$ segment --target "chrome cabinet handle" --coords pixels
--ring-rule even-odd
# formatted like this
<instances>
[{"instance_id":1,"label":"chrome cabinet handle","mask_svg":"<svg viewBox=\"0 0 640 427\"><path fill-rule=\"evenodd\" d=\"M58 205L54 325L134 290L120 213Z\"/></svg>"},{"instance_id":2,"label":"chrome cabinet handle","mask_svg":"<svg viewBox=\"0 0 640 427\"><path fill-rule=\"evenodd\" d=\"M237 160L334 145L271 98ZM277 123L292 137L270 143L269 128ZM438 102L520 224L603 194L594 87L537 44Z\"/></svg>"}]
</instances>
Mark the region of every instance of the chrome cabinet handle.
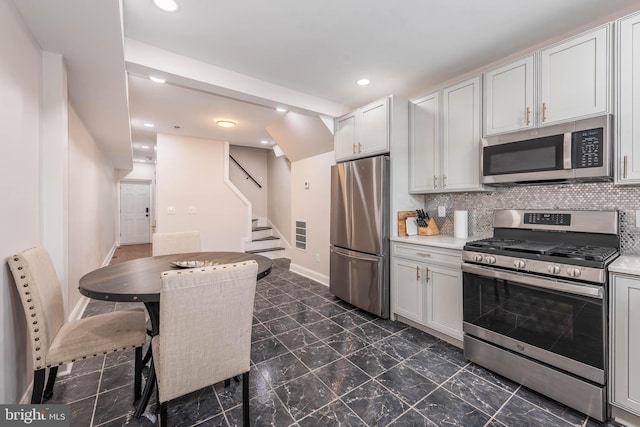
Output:
<instances>
[{"instance_id":1,"label":"chrome cabinet handle","mask_svg":"<svg viewBox=\"0 0 640 427\"><path fill-rule=\"evenodd\" d=\"M360 143L358 143L358 153L362 153L362 144Z\"/></svg>"},{"instance_id":2,"label":"chrome cabinet handle","mask_svg":"<svg viewBox=\"0 0 640 427\"><path fill-rule=\"evenodd\" d=\"M419 281L420 279L420 266L416 266L416 280Z\"/></svg>"},{"instance_id":3,"label":"chrome cabinet handle","mask_svg":"<svg viewBox=\"0 0 640 427\"><path fill-rule=\"evenodd\" d=\"M437 178L436 176L432 177L434 178L434 186L433 184L434 189L435 189L439 188L437 186Z\"/></svg>"},{"instance_id":4,"label":"chrome cabinet handle","mask_svg":"<svg viewBox=\"0 0 640 427\"><path fill-rule=\"evenodd\" d=\"M628 163L628 157L626 154L623 158L623 178L627 179Z\"/></svg>"},{"instance_id":5,"label":"chrome cabinet handle","mask_svg":"<svg viewBox=\"0 0 640 427\"><path fill-rule=\"evenodd\" d=\"M442 179L443 181L442 187L445 188L446 188L446 175L443 175Z\"/></svg>"},{"instance_id":6,"label":"chrome cabinet handle","mask_svg":"<svg viewBox=\"0 0 640 427\"><path fill-rule=\"evenodd\" d=\"M352 146L352 154L356 154L356 145L355 142Z\"/></svg>"},{"instance_id":7,"label":"chrome cabinet handle","mask_svg":"<svg viewBox=\"0 0 640 427\"><path fill-rule=\"evenodd\" d=\"M529 126L531 122L530 123L530 119L531 111L529 107L526 107L526 119L525 121L527 126Z\"/></svg>"},{"instance_id":8,"label":"chrome cabinet handle","mask_svg":"<svg viewBox=\"0 0 640 427\"><path fill-rule=\"evenodd\" d=\"M426 281L428 284L429 280L429 270L430 269L426 268Z\"/></svg>"},{"instance_id":9,"label":"chrome cabinet handle","mask_svg":"<svg viewBox=\"0 0 640 427\"><path fill-rule=\"evenodd\" d=\"M431 257L431 255L432 254L428 253L417 252L416 255L426 257Z\"/></svg>"},{"instance_id":10,"label":"chrome cabinet handle","mask_svg":"<svg viewBox=\"0 0 640 427\"><path fill-rule=\"evenodd\" d=\"M543 102L542 107L543 105L542 112L542 122L546 121L546 112L547 108L546 103Z\"/></svg>"}]
</instances>

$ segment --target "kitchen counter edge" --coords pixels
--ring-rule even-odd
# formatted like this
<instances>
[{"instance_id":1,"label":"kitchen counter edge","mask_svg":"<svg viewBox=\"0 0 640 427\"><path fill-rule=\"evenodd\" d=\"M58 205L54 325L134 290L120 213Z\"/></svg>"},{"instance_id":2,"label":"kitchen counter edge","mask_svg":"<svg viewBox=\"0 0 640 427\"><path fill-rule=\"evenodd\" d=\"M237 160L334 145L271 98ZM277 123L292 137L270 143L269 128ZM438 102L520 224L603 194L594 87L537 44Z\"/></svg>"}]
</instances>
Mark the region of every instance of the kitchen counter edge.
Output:
<instances>
[{"instance_id":1,"label":"kitchen counter edge","mask_svg":"<svg viewBox=\"0 0 640 427\"><path fill-rule=\"evenodd\" d=\"M619 257L608 266L608 271L611 273L616 273L627 274L631 275L640 276L640 255L622 255Z\"/></svg>"},{"instance_id":2,"label":"kitchen counter edge","mask_svg":"<svg viewBox=\"0 0 640 427\"><path fill-rule=\"evenodd\" d=\"M472 236L465 238L457 238L453 236L445 235L424 236L418 235L413 235L411 236L402 236L392 237L390 240L394 242L416 244L418 245L436 247L449 249L462 250L464 246L467 242L480 239L480 237Z\"/></svg>"}]
</instances>

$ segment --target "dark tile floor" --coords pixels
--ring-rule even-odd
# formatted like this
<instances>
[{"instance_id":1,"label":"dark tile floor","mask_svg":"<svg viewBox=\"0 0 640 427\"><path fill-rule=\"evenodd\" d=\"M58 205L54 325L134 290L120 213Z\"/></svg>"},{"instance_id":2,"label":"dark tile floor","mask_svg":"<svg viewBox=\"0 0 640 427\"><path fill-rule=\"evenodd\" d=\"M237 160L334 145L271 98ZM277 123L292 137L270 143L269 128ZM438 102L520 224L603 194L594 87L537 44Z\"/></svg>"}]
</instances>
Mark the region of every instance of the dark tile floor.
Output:
<instances>
[{"instance_id":1,"label":"dark tile floor","mask_svg":"<svg viewBox=\"0 0 640 427\"><path fill-rule=\"evenodd\" d=\"M471 426L596 426L600 423L465 360L461 350L429 335L399 323L376 318L334 298L325 286L289 271L285 263L277 262L271 274L258 282L252 338L251 405L252 425L261 426ZM71 426L152 426L156 421L153 404L140 419L131 418L132 402L133 350L76 362L70 374L59 378L51 402L70 404ZM240 383L232 382L228 388L219 383L169 403L169 426L233 426L242 424ZM123 308L127 304L91 301L84 316Z\"/></svg>"}]
</instances>

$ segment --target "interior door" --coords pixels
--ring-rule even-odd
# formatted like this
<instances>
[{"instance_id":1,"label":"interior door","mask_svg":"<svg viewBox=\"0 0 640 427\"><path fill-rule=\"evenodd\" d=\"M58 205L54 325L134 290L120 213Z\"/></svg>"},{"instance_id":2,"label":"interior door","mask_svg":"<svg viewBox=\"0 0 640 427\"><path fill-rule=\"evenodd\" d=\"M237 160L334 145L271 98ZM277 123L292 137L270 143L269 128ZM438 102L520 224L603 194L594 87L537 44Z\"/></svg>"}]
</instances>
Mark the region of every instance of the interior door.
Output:
<instances>
[{"instance_id":1,"label":"interior door","mask_svg":"<svg viewBox=\"0 0 640 427\"><path fill-rule=\"evenodd\" d=\"M122 182L120 186L120 244L133 244L150 243L150 183L146 182Z\"/></svg>"}]
</instances>

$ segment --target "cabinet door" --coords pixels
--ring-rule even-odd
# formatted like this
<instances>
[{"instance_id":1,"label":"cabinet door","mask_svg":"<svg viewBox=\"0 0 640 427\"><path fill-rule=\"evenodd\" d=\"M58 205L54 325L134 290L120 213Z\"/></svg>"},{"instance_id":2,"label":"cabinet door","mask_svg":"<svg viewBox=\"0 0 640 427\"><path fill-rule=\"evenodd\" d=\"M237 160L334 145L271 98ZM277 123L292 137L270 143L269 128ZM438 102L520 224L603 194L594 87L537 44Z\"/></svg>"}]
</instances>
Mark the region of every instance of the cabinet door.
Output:
<instances>
[{"instance_id":1,"label":"cabinet door","mask_svg":"<svg viewBox=\"0 0 640 427\"><path fill-rule=\"evenodd\" d=\"M401 258L393 258L392 263L392 272L393 306L393 312L408 319L424 324L424 264L414 261L408 260Z\"/></svg>"},{"instance_id":2,"label":"cabinet door","mask_svg":"<svg viewBox=\"0 0 640 427\"><path fill-rule=\"evenodd\" d=\"M640 49L640 12L618 22L618 53L617 60L618 82L617 91L618 107L616 116L618 149L618 164L616 178L619 183L632 183L636 184L640 182Z\"/></svg>"},{"instance_id":3,"label":"cabinet door","mask_svg":"<svg viewBox=\"0 0 640 427\"><path fill-rule=\"evenodd\" d=\"M389 98L384 99L374 102L359 109L359 130L358 147L357 152L362 156L366 156L379 153L384 153L389 152Z\"/></svg>"},{"instance_id":4,"label":"cabinet door","mask_svg":"<svg viewBox=\"0 0 640 427\"><path fill-rule=\"evenodd\" d=\"M427 265L427 292L426 301L427 299L426 322L427 326L460 340L463 340L462 323L462 274L460 266L450 268L446 267L431 265Z\"/></svg>"},{"instance_id":5,"label":"cabinet door","mask_svg":"<svg viewBox=\"0 0 640 427\"><path fill-rule=\"evenodd\" d=\"M409 103L409 192L419 193L437 190L439 170L439 97L437 92Z\"/></svg>"},{"instance_id":6,"label":"cabinet door","mask_svg":"<svg viewBox=\"0 0 640 427\"><path fill-rule=\"evenodd\" d=\"M334 142L335 156L337 161L348 159L356 156L357 143L356 142L356 115L354 111L335 120L335 131Z\"/></svg>"},{"instance_id":7,"label":"cabinet door","mask_svg":"<svg viewBox=\"0 0 640 427\"><path fill-rule=\"evenodd\" d=\"M534 55L529 56L486 72L484 76L484 92L485 112L484 131L485 135L490 135L534 127Z\"/></svg>"},{"instance_id":8,"label":"cabinet door","mask_svg":"<svg viewBox=\"0 0 640 427\"><path fill-rule=\"evenodd\" d=\"M480 83L480 77L476 77L450 87L443 89L443 107L442 116L443 120L442 161L442 184L441 189L445 191L450 190L478 189L480 185L480 124L481 120Z\"/></svg>"},{"instance_id":9,"label":"cabinet door","mask_svg":"<svg viewBox=\"0 0 640 427\"><path fill-rule=\"evenodd\" d=\"M635 414L640 415L640 362L640 311L640 279L613 274L611 282L612 306L611 313L612 323L611 327L612 353L612 403Z\"/></svg>"},{"instance_id":10,"label":"cabinet door","mask_svg":"<svg viewBox=\"0 0 640 427\"><path fill-rule=\"evenodd\" d=\"M609 26L602 26L594 30L550 47L540 51L540 126L577 118L584 116L607 112L609 91L610 69Z\"/></svg>"}]
</instances>

